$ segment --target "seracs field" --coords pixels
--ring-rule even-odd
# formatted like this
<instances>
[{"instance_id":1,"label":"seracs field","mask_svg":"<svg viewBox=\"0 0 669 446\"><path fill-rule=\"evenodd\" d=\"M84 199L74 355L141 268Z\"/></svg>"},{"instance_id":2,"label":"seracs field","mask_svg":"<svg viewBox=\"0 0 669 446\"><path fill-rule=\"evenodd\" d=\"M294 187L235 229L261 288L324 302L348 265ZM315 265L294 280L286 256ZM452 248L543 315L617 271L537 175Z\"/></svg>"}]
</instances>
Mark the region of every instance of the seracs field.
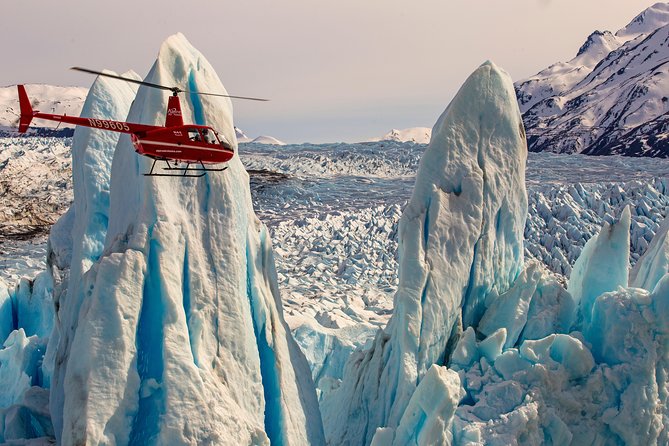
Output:
<instances>
[{"instance_id":1,"label":"seracs field","mask_svg":"<svg viewBox=\"0 0 669 446\"><path fill-rule=\"evenodd\" d=\"M669 160L528 153L525 130L512 81L505 71L488 61L474 71L434 125L428 145L385 140L360 144L286 145L238 144L229 169L197 179L145 177L152 160L137 156L128 137L78 127L72 139L38 137L1 139L0 169L5 192L0 291L0 441L15 444L107 444L354 445L665 444L669 443L669 223L664 222L669 202ZM81 115L153 124L162 123L167 96L159 91L98 77L89 91ZM225 93L225 88L205 57L179 33L165 40L146 81ZM235 142L233 109L227 98L184 96L184 121L211 125ZM55 220L47 238L39 232Z\"/></svg>"}]
</instances>

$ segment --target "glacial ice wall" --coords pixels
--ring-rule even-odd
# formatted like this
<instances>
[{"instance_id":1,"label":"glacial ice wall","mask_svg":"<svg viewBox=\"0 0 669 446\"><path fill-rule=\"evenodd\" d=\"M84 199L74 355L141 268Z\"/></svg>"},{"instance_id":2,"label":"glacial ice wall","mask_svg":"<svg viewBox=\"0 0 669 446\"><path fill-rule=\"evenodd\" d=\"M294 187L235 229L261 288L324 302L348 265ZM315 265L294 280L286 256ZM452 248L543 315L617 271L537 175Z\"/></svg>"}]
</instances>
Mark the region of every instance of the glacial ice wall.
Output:
<instances>
[{"instance_id":1,"label":"glacial ice wall","mask_svg":"<svg viewBox=\"0 0 669 446\"><path fill-rule=\"evenodd\" d=\"M265 228L253 214L247 175L237 156L230 161L228 170L198 179L144 177L151 161L136 155L128 137L122 135L112 160L109 217L103 252L78 282L70 281L69 295L82 306L72 320L74 328L68 349L59 350L54 374L62 377L62 406L56 410L63 416L56 435L64 443L153 444L324 444L319 409L307 362L290 335L282 315L270 241ZM178 85L192 91L226 92L209 62L178 33L165 41L146 81L167 85ZM182 98L183 121L211 125L229 141L235 141L231 102L226 98L185 94ZM140 87L127 120L149 124L163 124L167 100L165 92Z\"/></svg>"},{"instance_id":2,"label":"glacial ice wall","mask_svg":"<svg viewBox=\"0 0 669 446\"><path fill-rule=\"evenodd\" d=\"M453 343L464 328L478 323L484 312L486 299L506 292L519 274L523 264L522 240L527 208L524 171L527 151L524 131L511 80L505 72L489 62L474 71L434 126L431 142L421 159L413 195L400 221L399 287L395 297L394 313L387 327L378 334L371 349L354 354L348 362L341 387L323 404L328 441L334 444L369 444L377 427L397 428L417 386L433 364L442 364L449 359Z\"/></svg>"}]
</instances>

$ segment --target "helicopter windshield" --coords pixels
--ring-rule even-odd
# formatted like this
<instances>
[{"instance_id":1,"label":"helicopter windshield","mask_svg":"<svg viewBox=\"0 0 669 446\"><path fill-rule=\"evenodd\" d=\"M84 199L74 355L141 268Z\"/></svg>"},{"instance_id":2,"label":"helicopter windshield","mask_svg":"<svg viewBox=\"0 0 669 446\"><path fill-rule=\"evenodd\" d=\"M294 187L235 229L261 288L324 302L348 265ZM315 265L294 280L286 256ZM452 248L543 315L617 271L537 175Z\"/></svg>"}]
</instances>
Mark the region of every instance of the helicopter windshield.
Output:
<instances>
[{"instance_id":1,"label":"helicopter windshield","mask_svg":"<svg viewBox=\"0 0 669 446\"><path fill-rule=\"evenodd\" d=\"M220 143L220 145L226 149L231 150L233 150L232 146L227 140L224 135L215 132L216 136Z\"/></svg>"},{"instance_id":2,"label":"helicopter windshield","mask_svg":"<svg viewBox=\"0 0 669 446\"><path fill-rule=\"evenodd\" d=\"M208 128L205 128L201 129L202 136L205 143L215 144L218 142L212 130Z\"/></svg>"}]
</instances>

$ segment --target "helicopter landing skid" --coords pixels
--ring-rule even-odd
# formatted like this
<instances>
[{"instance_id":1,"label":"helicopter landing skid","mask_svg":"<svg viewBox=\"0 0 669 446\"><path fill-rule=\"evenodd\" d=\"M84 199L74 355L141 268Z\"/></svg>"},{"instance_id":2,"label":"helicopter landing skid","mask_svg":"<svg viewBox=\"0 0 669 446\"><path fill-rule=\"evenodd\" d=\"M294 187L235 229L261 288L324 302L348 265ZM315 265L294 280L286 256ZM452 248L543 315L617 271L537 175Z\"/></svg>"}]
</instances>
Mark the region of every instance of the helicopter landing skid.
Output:
<instances>
[{"instance_id":1,"label":"helicopter landing skid","mask_svg":"<svg viewBox=\"0 0 669 446\"><path fill-rule=\"evenodd\" d=\"M208 168L201 162L195 163L187 162L185 167L179 167L175 164L170 164L169 159L154 159L152 166L149 173L144 173L144 176L156 176L179 177L193 177L195 178L204 176L208 172L218 172L226 170L228 166L220 168ZM162 170L172 171L181 172L179 173L154 173L154 168L157 161L165 161L167 167L162 167ZM196 167L191 167L191 164L196 164Z\"/></svg>"}]
</instances>

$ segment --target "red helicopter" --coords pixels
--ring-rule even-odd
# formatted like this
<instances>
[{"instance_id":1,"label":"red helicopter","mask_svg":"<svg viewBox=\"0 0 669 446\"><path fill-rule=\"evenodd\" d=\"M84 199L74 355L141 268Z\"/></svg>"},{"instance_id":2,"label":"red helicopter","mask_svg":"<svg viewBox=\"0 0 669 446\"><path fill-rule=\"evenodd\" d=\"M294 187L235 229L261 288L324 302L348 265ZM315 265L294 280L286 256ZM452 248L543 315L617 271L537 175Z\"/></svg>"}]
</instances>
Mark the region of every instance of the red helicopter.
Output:
<instances>
[{"instance_id":1,"label":"red helicopter","mask_svg":"<svg viewBox=\"0 0 669 446\"><path fill-rule=\"evenodd\" d=\"M78 67L71 67L75 70L116 79L160 89L171 91L172 95L168 101L165 126L157 126L108 120L42 113L33 109L26 92L24 85L17 85L20 105L19 133L25 133L34 118L43 119L111 131L130 134L136 152L154 160L149 173L145 173L146 176L165 176L200 177L209 172L226 170L227 166L218 168L204 166L228 162L234 155L234 150L231 144L209 126L190 124L184 125L178 94L183 93L217 96L258 101L268 101L266 99L190 91L147 82ZM167 164L164 170L180 173L153 173L157 161L163 161ZM179 162L186 163L186 167L179 167Z\"/></svg>"}]
</instances>

